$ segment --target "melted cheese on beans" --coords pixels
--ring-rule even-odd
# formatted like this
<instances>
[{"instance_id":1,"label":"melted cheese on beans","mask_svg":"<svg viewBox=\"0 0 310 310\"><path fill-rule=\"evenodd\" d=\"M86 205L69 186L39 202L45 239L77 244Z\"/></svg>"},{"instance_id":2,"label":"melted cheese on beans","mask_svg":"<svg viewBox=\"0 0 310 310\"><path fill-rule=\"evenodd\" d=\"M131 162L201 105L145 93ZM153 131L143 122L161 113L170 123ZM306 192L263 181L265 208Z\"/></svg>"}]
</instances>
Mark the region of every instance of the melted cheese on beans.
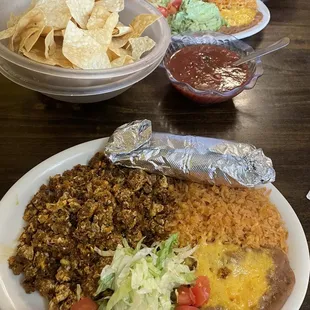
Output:
<instances>
[{"instance_id":1,"label":"melted cheese on beans","mask_svg":"<svg viewBox=\"0 0 310 310\"><path fill-rule=\"evenodd\" d=\"M230 26L242 26L250 24L255 18L257 12L255 9L243 7L243 8L236 7L234 8L221 10L221 14L223 18L228 24Z\"/></svg>"},{"instance_id":2,"label":"melted cheese on beans","mask_svg":"<svg viewBox=\"0 0 310 310\"><path fill-rule=\"evenodd\" d=\"M236 310L249 310L254 308L259 302L261 297L267 292L269 287L267 278L268 274L274 269L274 264L268 250L259 251L247 250L242 249L234 245L224 245L220 243L213 243L211 244L201 244L195 253L195 257L198 263L196 272L197 276L205 275L209 277L211 288L210 299L206 306L211 307L221 306L225 309Z\"/></svg>"}]
</instances>

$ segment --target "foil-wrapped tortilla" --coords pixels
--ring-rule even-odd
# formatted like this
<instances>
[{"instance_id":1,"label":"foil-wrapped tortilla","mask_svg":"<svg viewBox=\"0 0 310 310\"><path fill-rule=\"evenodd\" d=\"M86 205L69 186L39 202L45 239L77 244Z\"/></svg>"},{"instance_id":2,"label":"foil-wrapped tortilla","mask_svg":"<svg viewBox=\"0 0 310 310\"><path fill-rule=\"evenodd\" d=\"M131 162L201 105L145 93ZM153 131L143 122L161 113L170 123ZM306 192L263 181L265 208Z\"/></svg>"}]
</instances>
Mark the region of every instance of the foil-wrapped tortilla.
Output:
<instances>
[{"instance_id":1,"label":"foil-wrapped tortilla","mask_svg":"<svg viewBox=\"0 0 310 310\"><path fill-rule=\"evenodd\" d=\"M131 168L137 168L142 169L151 173L158 173L168 176L201 183L208 183L218 185L225 185L233 187L243 186L250 187L275 181L275 171L273 168L271 159L265 156L262 150L248 144L238 143L222 140L192 136L182 136L163 133L153 133L151 121L147 120L138 120L121 126L112 134L105 148L105 153L114 164L120 165Z\"/></svg>"}]
</instances>

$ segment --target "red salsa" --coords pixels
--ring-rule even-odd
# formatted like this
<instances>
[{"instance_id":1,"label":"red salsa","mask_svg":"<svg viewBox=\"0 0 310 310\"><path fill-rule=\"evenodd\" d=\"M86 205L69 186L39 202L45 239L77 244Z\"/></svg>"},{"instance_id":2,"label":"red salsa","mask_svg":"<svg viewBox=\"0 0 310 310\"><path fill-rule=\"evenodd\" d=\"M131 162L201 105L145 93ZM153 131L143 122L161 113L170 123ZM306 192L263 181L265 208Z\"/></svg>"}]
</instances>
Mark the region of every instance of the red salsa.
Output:
<instances>
[{"instance_id":1,"label":"red salsa","mask_svg":"<svg viewBox=\"0 0 310 310\"><path fill-rule=\"evenodd\" d=\"M174 78L179 81L187 83L197 90L216 90L222 92L229 91L244 84L249 79L249 73L248 66L245 64L238 66L234 66L233 63L241 57L235 52L220 46L212 45L190 45L179 50L171 56L167 66Z\"/></svg>"}]
</instances>

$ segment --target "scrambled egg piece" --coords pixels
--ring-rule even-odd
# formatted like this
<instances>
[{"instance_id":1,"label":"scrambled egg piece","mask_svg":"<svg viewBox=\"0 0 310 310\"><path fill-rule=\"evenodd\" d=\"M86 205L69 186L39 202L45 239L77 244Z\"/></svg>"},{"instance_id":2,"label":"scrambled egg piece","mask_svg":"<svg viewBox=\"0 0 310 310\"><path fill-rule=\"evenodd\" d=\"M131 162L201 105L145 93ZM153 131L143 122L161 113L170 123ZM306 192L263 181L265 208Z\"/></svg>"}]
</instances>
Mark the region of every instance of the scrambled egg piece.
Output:
<instances>
[{"instance_id":1,"label":"scrambled egg piece","mask_svg":"<svg viewBox=\"0 0 310 310\"><path fill-rule=\"evenodd\" d=\"M221 14L224 20L226 21L229 26L237 26L235 27L244 26L250 24L255 18L257 12L255 9L244 7L233 7L235 8L221 10Z\"/></svg>"},{"instance_id":2,"label":"scrambled egg piece","mask_svg":"<svg viewBox=\"0 0 310 310\"><path fill-rule=\"evenodd\" d=\"M207 307L215 307L219 306L225 309L236 310L249 310L254 308L259 302L261 297L267 292L269 287L267 275L274 270L274 262L268 250L257 250L243 249L234 245L224 245L218 242L210 244L200 244L194 255L197 260L197 268L196 272L197 276L205 275L209 277L211 288L210 298Z\"/></svg>"}]
</instances>

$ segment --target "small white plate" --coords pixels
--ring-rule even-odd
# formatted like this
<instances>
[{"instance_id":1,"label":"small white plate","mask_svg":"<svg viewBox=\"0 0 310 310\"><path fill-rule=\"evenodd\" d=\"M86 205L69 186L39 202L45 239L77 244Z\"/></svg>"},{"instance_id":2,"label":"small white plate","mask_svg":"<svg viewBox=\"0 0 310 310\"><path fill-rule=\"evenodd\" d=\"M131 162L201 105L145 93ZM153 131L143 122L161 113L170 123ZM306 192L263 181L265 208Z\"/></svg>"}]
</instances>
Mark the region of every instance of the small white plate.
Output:
<instances>
[{"instance_id":1,"label":"small white plate","mask_svg":"<svg viewBox=\"0 0 310 310\"><path fill-rule=\"evenodd\" d=\"M46 301L38 293L26 294L20 284L20 277L14 276L11 270L8 268L7 259L11 255L24 225L24 222L22 218L25 207L43 183L47 183L50 176L63 172L78 164L86 164L96 152L102 150L108 139L104 138L84 143L66 150L46 160L31 170L18 181L13 186L2 199L0 203L0 309L5 310L40 310L47 309ZM271 183L265 186L272 191L270 198L272 202L276 205L285 223L289 233L288 242L289 250L288 257L296 278L296 283L292 293L282 310L298 310L303 302L307 289L310 268L308 247L305 235L302 227L294 211L287 201L277 189Z\"/></svg>"},{"instance_id":2,"label":"small white plate","mask_svg":"<svg viewBox=\"0 0 310 310\"><path fill-rule=\"evenodd\" d=\"M257 0L258 10L259 11L262 13L263 17L261 21L256 25L246 30L233 34L232 35L238 39L243 39L252 36L257 33L263 30L268 24L270 20L270 12L268 8L261 0Z\"/></svg>"}]
</instances>

